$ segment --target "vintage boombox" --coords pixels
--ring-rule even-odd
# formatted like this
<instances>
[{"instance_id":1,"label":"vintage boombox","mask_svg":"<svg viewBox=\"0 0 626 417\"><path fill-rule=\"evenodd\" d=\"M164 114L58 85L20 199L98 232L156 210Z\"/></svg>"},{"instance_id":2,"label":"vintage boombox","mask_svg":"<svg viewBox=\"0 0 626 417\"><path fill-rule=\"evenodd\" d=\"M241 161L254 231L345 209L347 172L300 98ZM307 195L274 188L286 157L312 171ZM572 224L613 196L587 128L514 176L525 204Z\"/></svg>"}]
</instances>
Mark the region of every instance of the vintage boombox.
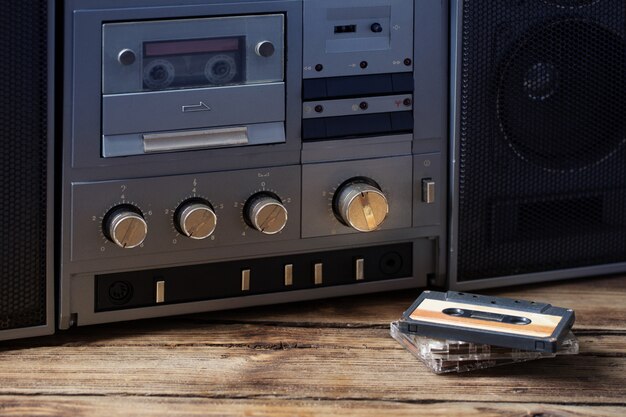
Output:
<instances>
[{"instance_id":1,"label":"vintage boombox","mask_svg":"<svg viewBox=\"0 0 626 417\"><path fill-rule=\"evenodd\" d=\"M7 0L0 15L0 233L0 340L46 334L58 328L387 290L445 286L462 290L626 271L626 4L620 0L195 0L118 0L100 3L87 0Z\"/></svg>"}]
</instances>

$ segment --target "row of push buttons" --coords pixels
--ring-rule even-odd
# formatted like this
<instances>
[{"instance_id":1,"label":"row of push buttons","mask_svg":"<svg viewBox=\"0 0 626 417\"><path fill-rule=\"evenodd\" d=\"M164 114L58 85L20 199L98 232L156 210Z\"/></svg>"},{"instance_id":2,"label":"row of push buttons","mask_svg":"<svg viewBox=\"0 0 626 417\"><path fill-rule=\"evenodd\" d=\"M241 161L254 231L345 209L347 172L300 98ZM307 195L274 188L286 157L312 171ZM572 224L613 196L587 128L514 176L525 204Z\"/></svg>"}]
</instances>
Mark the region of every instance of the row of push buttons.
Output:
<instances>
[{"instance_id":1,"label":"row of push buttons","mask_svg":"<svg viewBox=\"0 0 626 417\"><path fill-rule=\"evenodd\" d=\"M155 284L155 302L158 304L165 302L165 281L157 281ZM323 285L323 263L315 263L313 266L314 285ZM361 281L365 279L364 272L364 263L366 261L362 258L355 259L355 281ZM241 272L241 291L250 291L251 269L243 269ZM284 285L289 286L293 285L293 264L286 264L284 267Z\"/></svg>"},{"instance_id":2,"label":"row of push buttons","mask_svg":"<svg viewBox=\"0 0 626 417\"><path fill-rule=\"evenodd\" d=\"M313 280L315 285L323 285L323 263L315 263L313 266ZM289 286L293 285L294 269L293 264L286 264L284 267L284 285ZM364 258L359 258L355 260L355 280L358 281L364 280ZM243 269L241 273L241 281L242 285L241 287L242 291L249 291L250 289L251 269Z\"/></svg>"}]
</instances>

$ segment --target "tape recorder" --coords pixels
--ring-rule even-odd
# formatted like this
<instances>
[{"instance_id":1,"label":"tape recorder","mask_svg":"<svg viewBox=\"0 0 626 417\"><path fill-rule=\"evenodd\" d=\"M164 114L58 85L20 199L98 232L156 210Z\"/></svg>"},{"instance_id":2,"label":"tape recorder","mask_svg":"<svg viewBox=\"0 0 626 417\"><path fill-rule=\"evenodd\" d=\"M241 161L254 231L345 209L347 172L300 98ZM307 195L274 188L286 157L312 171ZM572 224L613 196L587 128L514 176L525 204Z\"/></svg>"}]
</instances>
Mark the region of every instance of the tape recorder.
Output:
<instances>
[{"instance_id":1,"label":"tape recorder","mask_svg":"<svg viewBox=\"0 0 626 417\"><path fill-rule=\"evenodd\" d=\"M606 87L603 74L624 85L624 3L616 1L330 0L118 0L95 2L88 0L8 0L0 18L0 90L1 210L0 340L51 333L58 328L387 290L447 285L460 289L533 281L600 272L624 270L624 254L613 253L626 239L608 234L619 230L624 192L605 182L618 168L602 163L622 153L624 100L619 86ZM592 235L605 245L585 259L580 238ZM611 101L601 119L582 117L584 105L592 112L603 106L601 98ZM598 158L581 163L590 151L595 140L607 149ZM571 46L599 53L577 60ZM559 146L547 145L550 137L562 138L564 159L559 160ZM579 121L601 128L604 140ZM576 219L584 219L585 228L575 229Z\"/></svg>"},{"instance_id":2,"label":"tape recorder","mask_svg":"<svg viewBox=\"0 0 626 417\"><path fill-rule=\"evenodd\" d=\"M37 89L17 109L2 101L16 120L3 122L2 149L7 154L21 115L31 106L49 123L31 134L30 148L12 163L16 172L31 167L23 200L39 195L37 214L25 213L19 220L32 235L19 237L3 248L1 338L10 338L52 332L56 320L57 328L394 289L422 287L444 275L446 178L447 9L440 1L386 0L354 0L200 1L130 0L101 3L84 0L57 1L10 1L11 29L3 27L3 35L35 26L41 31L30 40L9 39L7 47L30 72L7 70L17 79L39 79ZM6 196L13 187L7 178L27 179L3 171L2 194ZM21 42L38 46L40 50L23 51ZM28 273L15 272L30 264ZM33 252L35 240L43 243Z\"/></svg>"}]
</instances>

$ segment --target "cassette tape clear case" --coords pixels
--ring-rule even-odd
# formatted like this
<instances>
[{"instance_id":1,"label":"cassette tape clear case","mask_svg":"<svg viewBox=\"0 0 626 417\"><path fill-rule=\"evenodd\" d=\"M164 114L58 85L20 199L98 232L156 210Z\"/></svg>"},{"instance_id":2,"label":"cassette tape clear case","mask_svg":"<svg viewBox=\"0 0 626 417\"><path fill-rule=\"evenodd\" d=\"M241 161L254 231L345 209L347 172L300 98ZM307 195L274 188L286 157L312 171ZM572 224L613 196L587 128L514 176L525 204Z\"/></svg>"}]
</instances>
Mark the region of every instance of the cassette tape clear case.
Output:
<instances>
[{"instance_id":1,"label":"cassette tape clear case","mask_svg":"<svg viewBox=\"0 0 626 417\"><path fill-rule=\"evenodd\" d=\"M571 330L559 345L556 353L529 351L461 341L445 340L436 339L404 333L400 329L399 322L391 322L390 331L391 336L428 367L432 372L439 374L453 372L464 372L520 362L553 357L560 355L573 355L578 353L579 349L578 341Z\"/></svg>"}]
</instances>

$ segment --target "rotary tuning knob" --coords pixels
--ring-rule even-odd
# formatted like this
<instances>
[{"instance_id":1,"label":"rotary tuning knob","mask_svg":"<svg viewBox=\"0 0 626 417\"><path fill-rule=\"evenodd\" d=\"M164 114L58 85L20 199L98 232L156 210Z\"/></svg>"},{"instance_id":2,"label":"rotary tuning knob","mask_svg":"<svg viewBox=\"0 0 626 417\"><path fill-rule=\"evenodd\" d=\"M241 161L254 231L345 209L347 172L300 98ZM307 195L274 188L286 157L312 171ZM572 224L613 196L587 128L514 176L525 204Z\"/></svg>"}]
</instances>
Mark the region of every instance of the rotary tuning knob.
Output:
<instances>
[{"instance_id":1,"label":"rotary tuning knob","mask_svg":"<svg viewBox=\"0 0 626 417\"><path fill-rule=\"evenodd\" d=\"M244 207L244 217L248 225L260 232L270 235L278 233L283 230L287 223L288 217L287 210L281 201L279 197L272 193L266 192L260 192L249 198Z\"/></svg>"},{"instance_id":2,"label":"rotary tuning knob","mask_svg":"<svg viewBox=\"0 0 626 417\"><path fill-rule=\"evenodd\" d=\"M361 232L370 232L378 229L385 220L388 213L389 208L387 199L379 186L371 179L359 177L351 179L341 185L335 195L333 203L333 207L335 214L342 223Z\"/></svg>"},{"instance_id":3,"label":"rotary tuning knob","mask_svg":"<svg viewBox=\"0 0 626 417\"><path fill-rule=\"evenodd\" d=\"M201 240L207 238L212 235L215 230L217 221L217 217L213 208L209 202L200 198L194 198L185 201L178 207L174 215L175 226L181 234L192 239Z\"/></svg>"},{"instance_id":4,"label":"rotary tuning knob","mask_svg":"<svg viewBox=\"0 0 626 417\"><path fill-rule=\"evenodd\" d=\"M147 235L147 224L140 209L130 204L122 204L110 209L105 216L103 222L103 231L108 240L114 243L119 247L128 249L137 247L144 241Z\"/></svg>"}]
</instances>

